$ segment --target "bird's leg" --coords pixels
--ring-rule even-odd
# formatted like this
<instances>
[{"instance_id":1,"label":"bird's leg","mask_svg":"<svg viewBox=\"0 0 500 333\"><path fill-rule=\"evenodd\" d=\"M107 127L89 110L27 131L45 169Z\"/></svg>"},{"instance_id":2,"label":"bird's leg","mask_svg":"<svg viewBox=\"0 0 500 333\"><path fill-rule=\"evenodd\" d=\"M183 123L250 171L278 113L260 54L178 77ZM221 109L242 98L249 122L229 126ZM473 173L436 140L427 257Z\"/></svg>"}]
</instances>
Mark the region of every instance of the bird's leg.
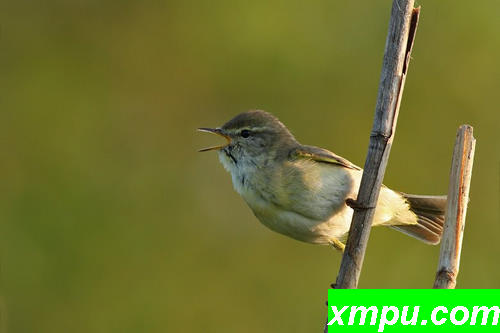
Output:
<instances>
[{"instance_id":1,"label":"bird's leg","mask_svg":"<svg viewBox=\"0 0 500 333\"><path fill-rule=\"evenodd\" d=\"M345 248L345 244L341 242L341 241L337 239L332 237L330 240L330 244L336 249L342 252L343 253Z\"/></svg>"},{"instance_id":2,"label":"bird's leg","mask_svg":"<svg viewBox=\"0 0 500 333\"><path fill-rule=\"evenodd\" d=\"M354 210L361 210L372 209L376 207L374 206L366 206L360 203L356 200L351 198L347 198L345 202L347 206L348 206Z\"/></svg>"}]
</instances>

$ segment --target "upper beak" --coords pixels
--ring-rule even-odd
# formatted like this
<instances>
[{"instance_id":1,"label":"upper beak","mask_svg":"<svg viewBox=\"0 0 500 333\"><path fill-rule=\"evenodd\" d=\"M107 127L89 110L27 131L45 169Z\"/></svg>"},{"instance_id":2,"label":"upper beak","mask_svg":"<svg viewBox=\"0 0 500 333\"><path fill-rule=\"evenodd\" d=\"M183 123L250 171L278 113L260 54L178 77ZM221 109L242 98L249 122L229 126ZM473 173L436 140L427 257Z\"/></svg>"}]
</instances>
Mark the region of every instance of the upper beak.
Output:
<instances>
[{"instance_id":1,"label":"upper beak","mask_svg":"<svg viewBox=\"0 0 500 333\"><path fill-rule=\"evenodd\" d=\"M229 145L231 141L231 138L222 132L223 131L219 128L211 129L213 128L198 128L197 130L202 132L206 132L216 134L223 137L227 140L227 144L223 145L216 146L200 149L199 152L203 152L207 151L223 149Z\"/></svg>"}]
</instances>

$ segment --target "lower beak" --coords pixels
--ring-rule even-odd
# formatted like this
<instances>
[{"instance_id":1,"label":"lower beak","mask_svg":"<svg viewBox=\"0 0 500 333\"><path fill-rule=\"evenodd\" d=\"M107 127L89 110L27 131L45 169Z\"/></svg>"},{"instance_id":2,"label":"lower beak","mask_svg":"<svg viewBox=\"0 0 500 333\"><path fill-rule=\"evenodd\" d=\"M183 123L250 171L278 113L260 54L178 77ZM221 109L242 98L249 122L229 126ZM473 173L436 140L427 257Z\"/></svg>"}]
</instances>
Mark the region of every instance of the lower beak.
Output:
<instances>
[{"instance_id":1,"label":"lower beak","mask_svg":"<svg viewBox=\"0 0 500 333\"><path fill-rule=\"evenodd\" d=\"M221 129L219 128L211 129L213 128L198 128L198 131L211 133L216 134L223 137L227 140L227 144L223 145L216 146L200 149L199 152L203 152L207 151L223 149L229 145L231 141L231 138L223 133Z\"/></svg>"}]
</instances>

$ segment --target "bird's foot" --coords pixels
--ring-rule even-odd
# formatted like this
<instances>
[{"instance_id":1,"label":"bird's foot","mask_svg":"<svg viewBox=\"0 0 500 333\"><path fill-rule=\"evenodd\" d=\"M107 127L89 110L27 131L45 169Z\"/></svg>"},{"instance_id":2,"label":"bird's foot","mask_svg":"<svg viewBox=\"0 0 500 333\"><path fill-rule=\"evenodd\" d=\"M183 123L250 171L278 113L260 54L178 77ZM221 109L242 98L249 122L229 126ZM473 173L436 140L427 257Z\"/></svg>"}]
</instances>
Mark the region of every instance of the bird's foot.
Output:
<instances>
[{"instance_id":1,"label":"bird's foot","mask_svg":"<svg viewBox=\"0 0 500 333\"><path fill-rule=\"evenodd\" d=\"M330 244L336 249L342 252L343 253L345 249L345 244L340 241L339 240L335 238L331 238L330 240Z\"/></svg>"},{"instance_id":2,"label":"bird's foot","mask_svg":"<svg viewBox=\"0 0 500 333\"><path fill-rule=\"evenodd\" d=\"M346 205L355 210L362 210L375 208L375 206L367 206L362 204L358 201L354 199L350 198L347 198L345 202L346 204Z\"/></svg>"}]
</instances>

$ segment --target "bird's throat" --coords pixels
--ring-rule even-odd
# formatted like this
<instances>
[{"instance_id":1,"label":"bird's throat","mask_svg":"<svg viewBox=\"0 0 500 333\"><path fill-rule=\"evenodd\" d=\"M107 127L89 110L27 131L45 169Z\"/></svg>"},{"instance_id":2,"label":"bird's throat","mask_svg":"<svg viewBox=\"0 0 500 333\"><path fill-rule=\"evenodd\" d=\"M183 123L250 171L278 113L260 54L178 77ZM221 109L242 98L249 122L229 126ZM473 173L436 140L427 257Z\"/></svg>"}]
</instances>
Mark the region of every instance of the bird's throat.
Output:
<instances>
[{"instance_id":1,"label":"bird's throat","mask_svg":"<svg viewBox=\"0 0 500 333\"><path fill-rule=\"evenodd\" d=\"M232 180L234 189L243 197L252 185L252 181L253 177L258 170L256 163L243 157L236 157L229 151L224 151L220 150L219 153L219 159L221 163L224 167L231 175Z\"/></svg>"}]
</instances>

